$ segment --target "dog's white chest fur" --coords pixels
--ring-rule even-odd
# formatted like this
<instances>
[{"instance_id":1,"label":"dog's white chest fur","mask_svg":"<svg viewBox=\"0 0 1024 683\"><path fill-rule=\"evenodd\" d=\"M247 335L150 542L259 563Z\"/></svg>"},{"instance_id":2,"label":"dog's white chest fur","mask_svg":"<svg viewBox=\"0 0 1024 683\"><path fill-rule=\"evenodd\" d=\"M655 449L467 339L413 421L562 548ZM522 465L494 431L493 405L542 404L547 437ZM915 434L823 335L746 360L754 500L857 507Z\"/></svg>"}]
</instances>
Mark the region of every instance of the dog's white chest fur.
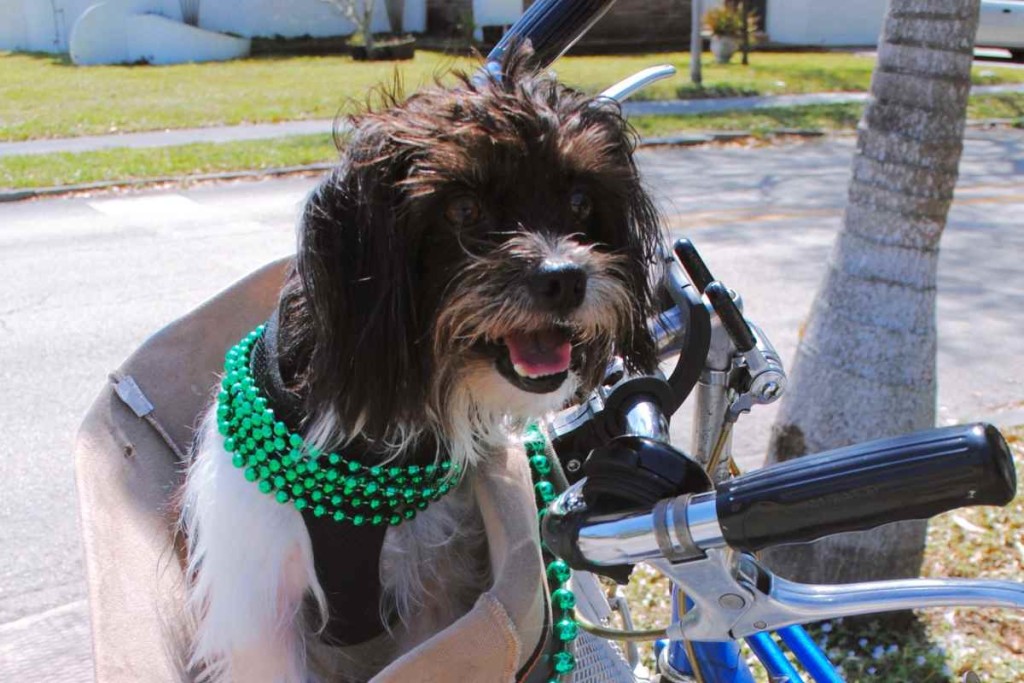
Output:
<instances>
[{"instance_id":1,"label":"dog's white chest fur","mask_svg":"<svg viewBox=\"0 0 1024 683\"><path fill-rule=\"evenodd\" d=\"M217 430L215 412L211 411L205 420L184 488L182 520L188 547L188 608L196 623L192 666L203 671L209 681L306 681L310 675L305 644L326 621L327 602L316 575L310 538L301 515L292 505L282 505L262 493L235 468ZM474 500L471 480L466 479L448 495L411 520L388 530L381 554L382 607L395 609L398 626L388 634L390 656L397 656L438 632L466 612L488 585L489 576L482 522ZM308 596L318 607L312 620L302 607Z\"/></svg>"}]
</instances>

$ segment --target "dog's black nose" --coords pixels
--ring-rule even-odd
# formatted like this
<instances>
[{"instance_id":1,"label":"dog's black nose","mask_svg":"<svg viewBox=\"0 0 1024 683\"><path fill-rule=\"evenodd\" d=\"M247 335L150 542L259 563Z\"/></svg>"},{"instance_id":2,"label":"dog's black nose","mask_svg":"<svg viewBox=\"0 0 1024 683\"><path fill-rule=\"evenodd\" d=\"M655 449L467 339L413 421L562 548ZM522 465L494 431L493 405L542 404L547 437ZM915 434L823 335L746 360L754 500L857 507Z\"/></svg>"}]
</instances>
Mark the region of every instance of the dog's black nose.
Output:
<instances>
[{"instance_id":1,"label":"dog's black nose","mask_svg":"<svg viewBox=\"0 0 1024 683\"><path fill-rule=\"evenodd\" d=\"M534 271L528 282L528 288L536 303L545 310L557 313L567 313L581 305L586 294L587 276L585 272L579 265L563 261L545 261Z\"/></svg>"}]
</instances>

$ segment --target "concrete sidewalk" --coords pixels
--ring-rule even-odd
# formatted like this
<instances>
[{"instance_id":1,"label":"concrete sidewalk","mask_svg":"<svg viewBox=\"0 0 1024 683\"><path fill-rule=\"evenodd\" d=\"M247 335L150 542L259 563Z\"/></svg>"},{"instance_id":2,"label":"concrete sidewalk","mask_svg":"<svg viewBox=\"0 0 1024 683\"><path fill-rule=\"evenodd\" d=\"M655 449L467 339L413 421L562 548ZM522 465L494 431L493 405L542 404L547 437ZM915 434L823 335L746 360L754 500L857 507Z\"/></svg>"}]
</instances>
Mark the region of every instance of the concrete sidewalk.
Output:
<instances>
[{"instance_id":1,"label":"concrete sidewalk","mask_svg":"<svg viewBox=\"0 0 1024 683\"><path fill-rule=\"evenodd\" d=\"M624 111L629 116L654 115L691 115L732 111L747 111L776 108L866 102L869 96L868 92L827 92L786 95L680 100L659 100L628 102L624 104ZM974 86L971 90L971 95L986 95L1024 92L1024 83L983 86Z\"/></svg>"},{"instance_id":2,"label":"concrete sidewalk","mask_svg":"<svg viewBox=\"0 0 1024 683\"><path fill-rule=\"evenodd\" d=\"M333 121L328 119L308 120L266 124L250 124L196 128L172 129L158 131L64 138L45 139L0 143L0 156L48 154L61 152L76 153L116 148L155 148L200 143L216 143L266 139L298 135L324 134L333 131Z\"/></svg>"},{"instance_id":3,"label":"concrete sidewalk","mask_svg":"<svg viewBox=\"0 0 1024 683\"><path fill-rule=\"evenodd\" d=\"M0 156L47 154L59 152L76 153L115 148L154 148L199 143L216 143L277 138L296 135L327 134L333 130L335 122L329 118L271 124L252 124L181 129L147 132L0 143ZM628 116L665 115L692 115L733 111L749 111L785 107L866 102L869 94L862 92L839 92L769 96L679 100L626 102L623 109ZM972 95L1024 92L1024 84L973 87Z\"/></svg>"}]
</instances>

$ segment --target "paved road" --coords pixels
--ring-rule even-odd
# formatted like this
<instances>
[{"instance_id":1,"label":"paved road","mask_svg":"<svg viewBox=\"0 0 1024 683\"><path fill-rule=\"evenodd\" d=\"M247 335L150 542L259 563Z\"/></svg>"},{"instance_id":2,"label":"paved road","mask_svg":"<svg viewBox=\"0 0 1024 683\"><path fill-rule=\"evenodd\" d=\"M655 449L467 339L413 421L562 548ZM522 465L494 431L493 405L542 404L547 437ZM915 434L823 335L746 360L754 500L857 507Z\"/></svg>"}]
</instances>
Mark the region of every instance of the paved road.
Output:
<instances>
[{"instance_id":1,"label":"paved road","mask_svg":"<svg viewBox=\"0 0 1024 683\"><path fill-rule=\"evenodd\" d=\"M85 681L90 679L87 614L69 452L76 425L109 371L150 332L266 260L292 251L296 208L313 181L286 179L134 194L56 199L0 205L0 382L5 391L0 410L0 479L5 485L0 506L0 681ZM675 232L693 237L715 273L745 296L748 313L770 333L784 358L789 360L840 219L853 140L847 137L788 146L644 150L639 160ZM943 423L985 418L1004 423L1024 423L1024 264L1024 236L1018 216L1024 215L1024 134L970 133L962 166L961 182L940 260L939 332L940 419ZM735 451L747 465L759 461L773 413L770 408L739 423ZM673 427L683 433L684 419Z\"/></svg>"}]
</instances>

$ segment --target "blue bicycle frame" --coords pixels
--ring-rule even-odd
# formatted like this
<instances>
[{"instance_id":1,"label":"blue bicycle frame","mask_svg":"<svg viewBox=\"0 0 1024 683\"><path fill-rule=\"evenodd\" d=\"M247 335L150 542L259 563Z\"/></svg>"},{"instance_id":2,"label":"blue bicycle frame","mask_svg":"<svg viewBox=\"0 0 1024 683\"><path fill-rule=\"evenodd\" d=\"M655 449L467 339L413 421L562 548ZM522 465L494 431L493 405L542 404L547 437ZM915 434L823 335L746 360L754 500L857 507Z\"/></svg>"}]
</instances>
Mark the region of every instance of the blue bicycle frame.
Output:
<instances>
[{"instance_id":1,"label":"blue bicycle frame","mask_svg":"<svg viewBox=\"0 0 1024 683\"><path fill-rule=\"evenodd\" d=\"M735 642L692 642L690 645L702 680L706 683L754 683L754 678L742 656L739 644ZM780 629L776 634L791 652L812 681L819 683L842 683L843 681L825 654L800 625ZM805 679L789 661L782 648L770 633L759 633L744 640L773 681L781 680L790 683L804 683ZM659 665L670 670L661 672L671 680L672 673L693 677L695 673L684 642L661 640L655 644L655 654ZM679 590L672 587L672 605L673 621L678 621L680 614L678 607ZM664 658L661 652L667 649ZM688 609L692 604L687 600Z\"/></svg>"}]
</instances>

